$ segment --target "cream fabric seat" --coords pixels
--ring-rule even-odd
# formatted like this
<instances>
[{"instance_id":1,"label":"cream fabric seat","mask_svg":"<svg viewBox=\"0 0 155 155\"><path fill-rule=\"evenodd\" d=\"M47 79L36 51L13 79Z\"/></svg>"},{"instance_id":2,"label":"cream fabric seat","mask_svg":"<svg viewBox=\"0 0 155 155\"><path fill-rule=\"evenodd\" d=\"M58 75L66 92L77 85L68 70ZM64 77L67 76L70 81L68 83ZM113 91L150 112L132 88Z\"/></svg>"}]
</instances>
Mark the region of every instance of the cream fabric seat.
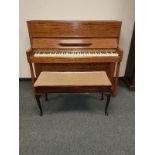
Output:
<instances>
[{"instance_id":1,"label":"cream fabric seat","mask_svg":"<svg viewBox=\"0 0 155 155\"><path fill-rule=\"evenodd\" d=\"M41 72L39 76L34 84L34 87L47 86L111 86L111 83L106 73L107 72L101 71L95 71L93 72Z\"/></svg>"}]
</instances>

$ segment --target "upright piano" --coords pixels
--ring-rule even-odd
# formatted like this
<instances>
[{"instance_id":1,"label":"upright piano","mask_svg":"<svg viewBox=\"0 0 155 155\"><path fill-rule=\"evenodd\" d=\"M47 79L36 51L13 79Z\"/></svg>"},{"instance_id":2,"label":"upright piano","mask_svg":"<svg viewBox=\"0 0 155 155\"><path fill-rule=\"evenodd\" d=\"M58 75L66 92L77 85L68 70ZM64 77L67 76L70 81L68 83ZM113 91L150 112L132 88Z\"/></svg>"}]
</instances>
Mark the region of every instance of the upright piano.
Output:
<instances>
[{"instance_id":1,"label":"upright piano","mask_svg":"<svg viewBox=\"0 0 155 155\"><path fill-rule=\"evenodd\" d=\"M32 80L33 84L42 71L52 71L50 72L59 71L64 72L68 71L73 72L78 71L82 72L87 71L106 71L107 74L112 84L112 95L115 95L117 87L119 74L120 64L123 55L123 51L118 47L120 35L121 25L121 21L58 21L36 20L27 21L29 35L31 47L27 52L27 59L29 63L31 75Z\"/></svg>"}]
</instances>

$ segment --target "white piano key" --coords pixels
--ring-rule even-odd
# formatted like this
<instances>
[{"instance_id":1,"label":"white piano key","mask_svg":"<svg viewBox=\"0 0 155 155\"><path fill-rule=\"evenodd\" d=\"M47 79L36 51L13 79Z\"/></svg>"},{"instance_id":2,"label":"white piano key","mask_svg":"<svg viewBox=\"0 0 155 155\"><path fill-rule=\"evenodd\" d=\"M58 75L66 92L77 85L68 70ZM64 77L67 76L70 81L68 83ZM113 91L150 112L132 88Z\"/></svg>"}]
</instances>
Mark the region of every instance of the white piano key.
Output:
<instances>
[{"instance_id":1,"label":"white piano key","mask_svg":"<svg viewBox=\"0 0 155 155\"><path fill-rule=\"evenodd\" d=\"M69 52L69 49L62 50L58 49L60 50L55 50L51 49L53 50L47 49L49 50L44 49L42 50L36 50L36 53L34 53L34 57L66 57L64 58L71 57L81 57L79 58L86 57L112 57L119 56L117 52L115 51L109 51L111 52L103 51L93 50L93 48L90 52L87 50L70 50Z\"/></svg>"}]
</instances>

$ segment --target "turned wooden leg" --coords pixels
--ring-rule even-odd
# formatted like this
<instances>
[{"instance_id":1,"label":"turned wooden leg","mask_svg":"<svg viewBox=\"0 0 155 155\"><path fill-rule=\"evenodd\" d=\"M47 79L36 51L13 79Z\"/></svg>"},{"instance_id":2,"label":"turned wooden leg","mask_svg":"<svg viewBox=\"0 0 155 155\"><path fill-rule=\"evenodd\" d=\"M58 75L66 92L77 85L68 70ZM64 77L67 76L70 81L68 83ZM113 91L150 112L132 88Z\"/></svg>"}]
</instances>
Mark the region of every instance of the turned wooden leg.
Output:
<instances>
[{"instance_id":1,"label":"turned wooden leg","mask_svg":"<svg viewBox=\"0 0 155 155\"><path fill-rule=\"evenodd\" d=\"M101 96L101 100L104 100L104 96L103 98L104 93L102 91Z\"/></svg>"},{"instance_id":2,"label":"turned wooden leg","mask_svg":"<svg viewBox=\"0 0 155 155\"><path fill-rule=\"evenodd\" d=\"M105 108L105 115L108 115L108 112L107 112L110 100L111 96L110 92L109 94L106 94L107 98L107 100Z\"/></svg>"},{"instance_id":3,"label":"turned wooden leg","mask_svg":"<svg viewBox=\"0 0 155 155\"><path fill-rule=\"evenodd\" d=\"M39 100L40 96L39 95L35 95L36 100L40 111L40 116L44 115L43 114L42 107L41 108L40 98Z\"/></svg>"},{"instance_id":4,"label":"turned wooden leg","mask_svg":"<svg viewBox=\"0 0 155 155\"><path fill-rule=\"evenodd\" d=\"M48 96L46 92L45 95L45 101L48 101Z\"/></svg>"}]
</instances>

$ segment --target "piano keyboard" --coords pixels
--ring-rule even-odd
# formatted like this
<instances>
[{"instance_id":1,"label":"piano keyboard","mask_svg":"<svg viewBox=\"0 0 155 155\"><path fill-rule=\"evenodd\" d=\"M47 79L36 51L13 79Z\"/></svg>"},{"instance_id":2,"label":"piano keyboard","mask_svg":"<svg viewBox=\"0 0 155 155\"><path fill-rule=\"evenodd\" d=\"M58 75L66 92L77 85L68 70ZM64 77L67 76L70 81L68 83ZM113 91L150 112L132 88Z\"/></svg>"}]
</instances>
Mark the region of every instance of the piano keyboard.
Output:
<instances>
[{"instance_id":1,"label":"piano keyboard","mask_svg":"<svg viewBox=\"0 0 155 155\"><path fill-rule=\"evenodd\" d=\"M84 50L68 50L70 49L66 50L67 49L63 50L61 49L56 50L46 49L35 49L34 52L34 57L60 57L64 58L67 57L65 58L72 57L70 58L77 57L115 57L119 56L117 52L113 50L113 51L97 50L91 50L93 49L89 50L88 49Z\"/></svg>"}]
</instances>

